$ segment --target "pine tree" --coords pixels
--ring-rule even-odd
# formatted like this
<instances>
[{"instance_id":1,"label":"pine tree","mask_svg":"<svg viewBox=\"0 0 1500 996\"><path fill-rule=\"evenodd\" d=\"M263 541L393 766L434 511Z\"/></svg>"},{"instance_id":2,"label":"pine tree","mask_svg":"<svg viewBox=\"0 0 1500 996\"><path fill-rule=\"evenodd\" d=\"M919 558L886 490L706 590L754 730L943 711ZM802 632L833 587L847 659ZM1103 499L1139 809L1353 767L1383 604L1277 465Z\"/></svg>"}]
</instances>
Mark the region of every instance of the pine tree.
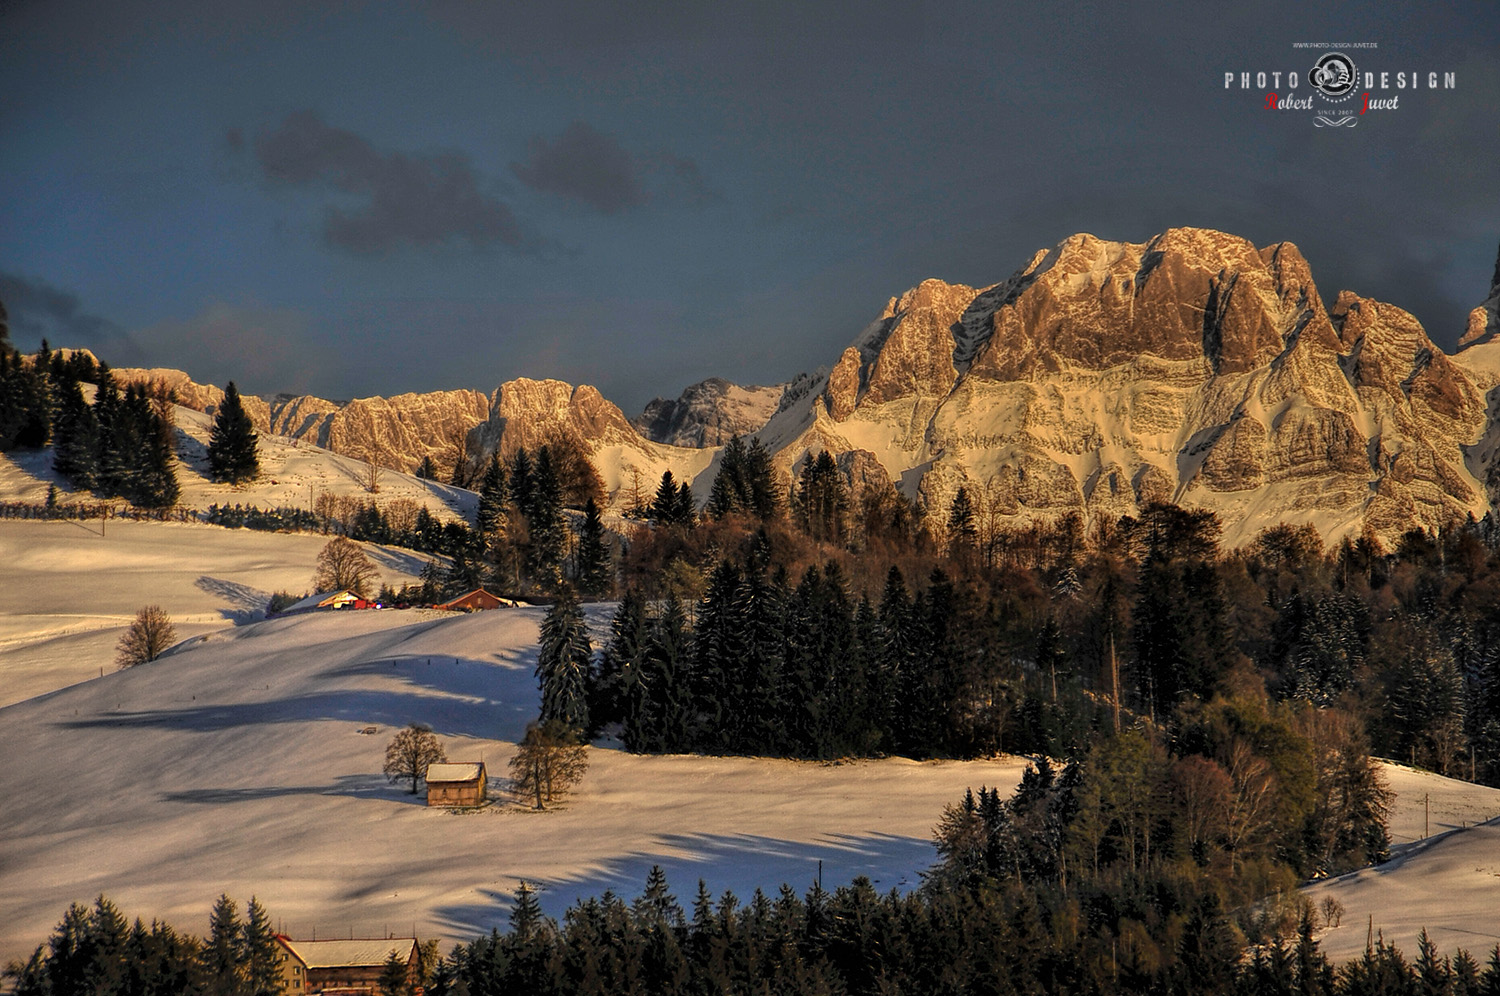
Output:
<instances>
[{"instance_id":1,"label":"pine tree","mask_svg":"<svg viewBox=\"0 0 1500 996\"><path fill-rule=\"evenodd\" d=\"M203 966L209 981L209 993L213 996L238 996L243 992L244 970L243 945L243 924L239 918L236 903L226 894L222 894L215 904L210 917L210 931L202 952Z\"/></svg>"},{"instance_id":2,"label":"pine tree","mask_svg":"<svg viewBox=\"0 0 1500 996\"><path fill-rule=\"evenodd\" d=\"M745 457L745 471L749 496L749 510L760 520L768 520L779 514L782 507L781 492L778 486L770 452L758 437L752 440Z\"/></svg>"},{"instance_id":3,"label":"pine tree","mask_svg":"<svg viewBox=\"0 0 1500 996\"><path fill-rule=\"evenodd\" d=\"M246 909L242 946L248 996L277 996L282 990L278 963L279 947L269 914L253 895Z\"/></svg>"},{"instance_id":4,"label":"pine tree","mask_svg":"<svg viewBox=\"0 0 1500 996\"><path fill-rule=\"evenodd\" d=\"M208 457L211 475L214 480L237 484L255 479L259 473L257 437L253 424L245 411L235 384L231 381L226 385L225 394L216 414L208 448Z\"/></svg>"},{"instance_id":5,"label":"pine tree","mask_svg":"<svg viewBox=\"0 0 1500 996\"><path fill-rule=\"evenodd\" d=\"M612 575L609 552L605 542L604 529L597 504L591 496L584 506L584 517L579 534L576 558L576 574L579 590L587 596L598 597L607 593L611 587Z\"/></svg>"},{"instance_id":6,"label":"pine tree","mask_svg":"<svg viewBox=\"0 0 1500 996\"><path fill-rule=\"evenodd\" d=\"M690 484L685 481L680 484L673 508L673 521L690 527L694 525L696 517L695 499Z\"/></svg>"},{"instance_id":7,"label":"pine tree","mask_svg":"<svg viewBox=\"0 0 1500 996\"><path fill-rule=\"evenodd\" d=\"M420 479L434 481L438 480L438 475L436 466L430 454L424 456L422 460L416 469L413 475Z\"/></svg>"},{"instance_id":8,"label":"pine tree","mask_svg":"<svg viewBox=\"0 0 1500 996\"><path fill-rule=\"evenodd\" d=\"M972 504L966 487L960 485L950 505L950 512L947 525L950 556L961 557L971 555L977 546L978 533Z\"/></svg>"},{"instance_id":9,"label":"pine tree","mask_svg":"<svg viewBox=\"0 0 1500 996\"><path fill-rule=\"evenodd\" d=\"M677 516L679 508L679 489L670 469L664 471L655 496L649 510L650 517L662 525L672 524L678 521Z\"/></svg>"},{"instance_id":10,"label":"pine tree","mask_svg":"<svg viewBox=\"0 0 1500 996\"><path fill-rule=\"evenodd\" d=\"M541 720L543 724L556 720L576 732L586 731L589 725L588 704L592 682L592 651L581 607L571 588L565 586L543 620L536 675L541 684L542 701Z\"/></svg>"},{"instance_id":11,"label":"pine tree","mask_svg":"<svg viewBox=\"0 0 1500 996\"><path fill-rule=\"evenodd\" d=\"M78 384L72 381L59 391L59 404L54 434L54 470L68 479L75 488L92 490L98 483L99 424L92 408L86 401Z\"/></svg>"},{"instance_id":12,"label":"pine tree","mask_svg":"<svg viewBox=\"0 0 1500 996\"><path fill-rule=\"evenodd\" d=\"M529 501L522 508L527 520L528 542L526 569L531 578L548 591L559 587L566 539L566 524L562 514L562 500L559 482L554 472L549 448L545 446L539 450L530 478Z\"/></svg>"},{"instance_id":13,"label":"pine tree","mask_svg":"<svg viewBox=\"0 0 1500 996\"><path fill-rule=\"evenodd\" d=\"M590 716L596 730L608 724L625 720L628 703L633 699L639 679L649 633L644 601L636 587L626 589L612 618L610 637L601 653L590 706Z\"/></svg>"},{"instance_id":14,"label":"pine tree","mask_svg":"<svg viewBox=\"0 0 1500 996\"><path fill-rule=\"evenodd\" d=\"M506 498L504 470L499 460L498 454L493 454L490 460L480 488L477 516L477 527L482 533L493 534L498 530L502 520Z\"/></svg>"},{"instance_id":15,"label":"pine tree","mask_svg":"<svg viewBox=\"0 0 1500 996\"><path fill-rule=\"evenodd\" d=\"M146 443L142 455L142 464L137 475L135 491L131 498L134 504L146 508L170 508L176 504L180 495L180 487L175 474L176 457L174 441L174 429L163 419L148 408L143 415L146 432Z\"/></svg>"}]
</instances>

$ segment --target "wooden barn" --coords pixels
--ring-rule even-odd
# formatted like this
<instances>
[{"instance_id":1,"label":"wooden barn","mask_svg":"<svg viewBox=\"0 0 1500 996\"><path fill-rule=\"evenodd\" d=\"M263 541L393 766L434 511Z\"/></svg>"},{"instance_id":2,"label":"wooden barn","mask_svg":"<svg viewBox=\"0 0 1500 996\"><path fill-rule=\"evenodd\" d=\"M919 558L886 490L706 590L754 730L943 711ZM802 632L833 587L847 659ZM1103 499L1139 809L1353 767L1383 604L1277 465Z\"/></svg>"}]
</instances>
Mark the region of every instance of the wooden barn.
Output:
<instances>
[{"instance_id":1,"label":"wooden barn","mask_svg":"<svg viewBox=\"0 0 1500 996\"><path fill-rule=\"evenodd\" d=\"M481 588L476 589L449 601L433 607L439 609L457 611L479 611L493 609L501 607L513 607L517 605L515 601L498 597Z\"/></svg>"},{"instance_id":2,"label":"wooden barn","mask_svg":"<svg viewBox=\"0 0 1500 996\"><path fill-rule=\"evenodd\" d=\"M457 762L433 763L428 768L425 779L427 786L427 806L432 807L469 807L482 805L486 801L487 779L485 764L481 762Z\"/></svg>"},{"instance_id":3,"label":"wooden barn","mask_svg":"<svg viewBox=\"0 0 1500 996\"><path fill-rule=\"evenodd\" d=\"M319 593L306 597L273 615L282 616L318 611L378 608L378 604L363 598L353 591L347 589L343 590Z\"/></svg>"},{"instance_id":4,"label":"wooden barn","mask_svg":"<svg viewBox=\"0 0 1500 996\"><path fill-rule=\"evenodd\" d=\"M307 994L338 993L353 996L377 996L379 978L392 952L406 962L410 984L418 985L417 971L418 945L415 938L328 940L296 940L278 934L277 940L281 948L278 962L282 994Z\"/></svg>"}]
</instances>

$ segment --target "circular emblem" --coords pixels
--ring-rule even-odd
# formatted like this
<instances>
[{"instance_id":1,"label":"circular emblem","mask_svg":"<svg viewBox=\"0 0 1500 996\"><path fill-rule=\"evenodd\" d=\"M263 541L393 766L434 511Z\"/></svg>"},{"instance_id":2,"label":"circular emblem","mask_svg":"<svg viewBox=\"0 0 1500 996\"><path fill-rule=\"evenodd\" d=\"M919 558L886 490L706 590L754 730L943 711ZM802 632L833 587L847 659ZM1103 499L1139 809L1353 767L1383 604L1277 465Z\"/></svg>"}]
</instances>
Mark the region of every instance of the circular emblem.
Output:
<instances>
[{"instance_id":1,"label":"circular emblem","mask_svg":"<svg viewBox=\"0 0 1500 996\"><path fill-rule=\"evenodd\" d=\"M1337 101L1347 98L1355 89L1358 79L1355 64L1347 55L1339 52L1328 52L1319 58L1309 74L1309 79L1313 86L1328 98Z\"/></svg>"}]
</instances>

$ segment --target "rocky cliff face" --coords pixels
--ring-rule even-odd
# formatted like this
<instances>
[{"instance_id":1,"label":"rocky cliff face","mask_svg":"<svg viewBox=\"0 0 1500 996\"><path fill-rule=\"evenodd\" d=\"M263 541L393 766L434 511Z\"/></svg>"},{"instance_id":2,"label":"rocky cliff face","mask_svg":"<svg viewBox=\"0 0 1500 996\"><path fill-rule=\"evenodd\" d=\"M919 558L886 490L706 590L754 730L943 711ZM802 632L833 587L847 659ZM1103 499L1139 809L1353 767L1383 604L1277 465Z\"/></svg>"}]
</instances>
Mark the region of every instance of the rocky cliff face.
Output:
<instances>
[{"instance_id":1,"label":"rocky cliff face","mask_svg":"<svg viewBox=\"0 0 1500 996\"><path fill-rule=\"evenodd\" d=\"M489 399L480 391L458 390L334 402L311 396L279 396L270 401L251 395L242 395L243 406L259 431L306 441L356 459L373 461L379 466L405 472L414 471L427 456L445 473L451 471L468 432L489 415ZM167 369L120 369L113 372L120 383L159 382L174 390L183 406L214 415L223 398L222 388L194 383L183 371Z\"/></svg>"},{"instance_id":2,"label":"rocky cliff face","mask_svg":"<svg viewBox=\"0 0 1500 996\"><path fill-rule=\"evenodd\" d=\"M711 378L687 388L674 400L655 398L631 423L642 436L655 442L682 447L709 447L724 445L734 435L747 436L764 426L777 409L786 385L741 387L720 378Z\"/></svg>"},{"instance_id":3,"label":"rocky cliff face","mask_svg":"<svg viewBox=\"0 0 1500 996\"><path fill-rule=\"evenodd\" d=\"M1142 244L1115 243L1080 234L1038 254L999 285L978 289L929 280L898 298L848 348L809 402L781 411L762 432L791 463L810 450L865 451L876 456L892 479L939 509L963 483L1003 517L1131 513L1148 501L1166 499L1219 512L1230 542L1244 541L1275 521L1312 522L1330 539L1371 529L1389 540L1411 526L1435 526L1487 507L1482 468L1468 450L1486 428L1485 400L1475 374L1437 349L1413 317L1394 306L1344 293L1331 312L1324 308L1306 261L1290 242L1262 248L1224 233L1178 228Z\"/></svg>"},{"instance_id":4,"label":"rocky cliff face","mask_svg":"<svg viewBox=\"0 0 1500 996\"><path fill-rule=\"evenodd\" d=\"M525 379L503 383L490 397L466 390L338 403L307 397L245 401L258 426L403 470L427 456L449 468L462 438L472 461L566 439L591 458L617 507L639 490L649 497L664 469L692 482L701 502L709 492L719 446L730 434L754 432L791 471L820 449L835 452L847 477L864 491L894 484L941 513L960 484L1002 520L1132 514L1150 501L1173 501L1218 512L1233 545L1278 522L1312 523L1330 540L1371 531L1389 543L1410 527L1436 527L1500 503L1500 272L1455 356L1444 355L1410 313L1345 291L1326 309L1305 259L1291 242L1262 247L1221 232L1174 228L1138 245L1076 235L1036 254L1011 277L982 289L929 280L893 299L826 372L798 378L782 388L741 388L715 379L691 387L676 401L655 401L634 424L592 387ZM223 395L172 370L134 373L165 377L191 405L210 412Z\"/></svg>"},{"instance_id":5,"label":"rocky cliff face","mask_svg":"<svg viewBox=\"0 0 1500 996\"><path fill-rule=\"evenodd\" d=\"M700 476L715 455L713 450L673 447L643 438L618 407L604 398L597 389L587 385L574 386L561 381L520 379L503 383L491 396L488 417L470 432L467 445L472 459L482 462L495 452L508 459L521 446L533 451L541 446L566 441L591 458L614 505L625 506L632 502L638 489L648 502L662 473L670 468L678 478L691 481ZM706 497L711 480L698 483L700 501Z\"/></svg>"}]
</instances>

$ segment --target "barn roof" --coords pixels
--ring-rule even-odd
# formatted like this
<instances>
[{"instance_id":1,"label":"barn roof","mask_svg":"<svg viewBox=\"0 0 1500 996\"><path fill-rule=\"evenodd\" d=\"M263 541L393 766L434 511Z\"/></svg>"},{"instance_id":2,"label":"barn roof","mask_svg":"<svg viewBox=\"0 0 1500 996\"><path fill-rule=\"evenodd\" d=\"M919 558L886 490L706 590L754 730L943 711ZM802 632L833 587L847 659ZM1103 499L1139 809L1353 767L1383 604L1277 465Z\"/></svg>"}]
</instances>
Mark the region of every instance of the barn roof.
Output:
<instances>
[{"instance_id":1,"label":"barn roof","mask_svg":"<svg viewBox=\"0 0 1500 996\"><path fill-rule=\"evenodd\" d=\"M460 762L458 763L434 763L429 765L425 779L429 784L435 782L455 782L474 781L479 778L483 769L483 762Z\"/></svg>"},{"instance_id":2,"label":"barn roof","mask_svg":"<svg viewBox=\"0 0 1500 996\"><path fill-rule=\"evenodd\" d=\"M283 937L279 939L310 969L361 966L382 966L393 952L400 958L407 959L417 941L413 938L334 940L293 940Z\"/></svg>"},{"instance_id":3,"label":"barn roof","mask_svg":"<svg viewBox=\"0 0 1500 996\"><path fill-rule=\"evenodd\" d=\"M357 598L355 594L347 589L323 592L311 595L282 609L278 614L286 614L316 609L342 597Z\"/></svg>"}]
</instances>

